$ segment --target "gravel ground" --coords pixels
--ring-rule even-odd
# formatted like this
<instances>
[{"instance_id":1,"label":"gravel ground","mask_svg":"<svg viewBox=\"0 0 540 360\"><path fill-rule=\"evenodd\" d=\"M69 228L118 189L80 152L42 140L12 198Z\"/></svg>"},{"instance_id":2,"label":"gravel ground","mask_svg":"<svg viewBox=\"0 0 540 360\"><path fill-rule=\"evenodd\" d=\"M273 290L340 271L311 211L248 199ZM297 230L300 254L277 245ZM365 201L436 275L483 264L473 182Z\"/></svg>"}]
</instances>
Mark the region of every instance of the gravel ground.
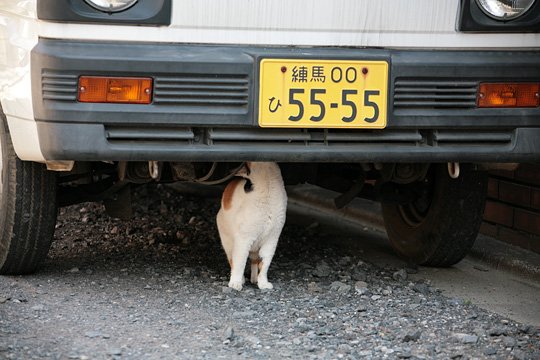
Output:
<instances>
[{"instance_id":1,"label":"gravel ground","mask_svg":"<svg viewBox=\"0 0 540 360\"><path fill-rule=\"evenodd\" d=\"M0 277L0 359L52 358L61 359L250 358L314 358L318 359L355 358L467 359L478 358L511 359L540 359L540 329L506 319L478 308L466 299L446 298L426 281L412 282L407 275L415 269L380 269L361 256L331 245L332 234L322 234L317 225L304 226L287 223L268 276L275 288L270 291L262 291L249 284L240 293L228 288L228 264L221 248L214 220L219 201L180 196L161 185L138 188L134 220L125 222L108 218L100 204L85 204L61 209L54 243L43 269L31 277Z\"/></svg>"}]
</instances>

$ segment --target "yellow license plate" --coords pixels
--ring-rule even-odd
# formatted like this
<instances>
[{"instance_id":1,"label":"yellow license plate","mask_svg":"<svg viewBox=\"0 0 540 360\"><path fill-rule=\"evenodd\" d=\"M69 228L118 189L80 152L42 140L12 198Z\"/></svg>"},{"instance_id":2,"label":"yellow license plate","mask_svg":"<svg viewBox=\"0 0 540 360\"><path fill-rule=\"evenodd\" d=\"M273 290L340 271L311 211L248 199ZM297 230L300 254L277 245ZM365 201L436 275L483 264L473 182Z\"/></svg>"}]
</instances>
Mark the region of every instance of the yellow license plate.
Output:
<instances>
[{"instance_id":1,"label":"yellow license plate","mask_svg":"<svg viewBox=\"0 0 540 360\"><path fill-rule=\"evenodd\" d=\"M260 127L285 128L358 128L381 129L386 127L387 119L388 65L387 61L358 61L279 59L263 59L260 64L259 123Z\"/></svg>"}]
</instances>

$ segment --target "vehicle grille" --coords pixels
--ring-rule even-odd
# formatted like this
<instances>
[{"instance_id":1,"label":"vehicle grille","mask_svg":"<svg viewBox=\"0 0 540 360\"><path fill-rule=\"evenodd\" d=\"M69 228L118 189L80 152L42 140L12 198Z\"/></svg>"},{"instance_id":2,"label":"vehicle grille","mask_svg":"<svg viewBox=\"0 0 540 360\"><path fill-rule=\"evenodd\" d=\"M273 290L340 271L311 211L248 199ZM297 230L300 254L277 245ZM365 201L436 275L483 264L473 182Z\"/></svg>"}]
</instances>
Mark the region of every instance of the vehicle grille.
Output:
<instances>
[{"instance_id":1,"label":"vehicle grille","mask_svg":"<svg viewBox=\"0 0 540 360\"><path fill-rule=\"evenodd\" d=\"M427 130L370 130L354 131L346 129L341 130L331 129L327 130L313 129L264 129L256 128L188 127L167 126L107 125L104 130L107 141L115 143L150 145L165 144L173 146L181 145L228 146L260 145L281 147L294 146L338 147L403 145L416 148L426 146L435 147L490 145L501 146L510 145L514 139L515 129L493 130L463 130L449 129Z\"/></svg>"},{"instance_id":2,"label":"vehicle grille","mask_svg":"<svg viewBox=\"0 0 540 360\"><path fill-rule=\"evenodd\" d=\"M434 143L440 146L444 145L448 146L457 145L455 146L472 145L485 145L489 144L498 145L510 144L512 142L515 132L514 130L480 131L482 130L433 130L433 139Z\"/></svg>"},{"instance_id":3,"label":"vehicle grille","mask_svg":"<svg viewBox=\"0 0 540 360\"><path fill-rule=\"evenodd\" d=\"M474 108L476 105L476 97L478 82L474 81L457 80L439 79L435 80L417 79L399 78L395 80L394 93L394 109L427 109L442 108L459 109Z\"/></svg>"},{"instance_id":4,"label":"vehicle grille","mask_svg":"<svg viewBox=\"0 0 540 360\"><path fill-rule=\"evenodd\" d=\"M78 79L77 75L63 73L54 71L44 70L42 73L42 92L44 100L65 101L77 101L77 85Z\"/></svg>"},{"instance_id":5,"label":"vehicle grille","mask_svg":"<svg viewBox=\"0 0 540 360\"><path fill-rule=\"evenodd\" d=\"M350 145L366 143L376 144L407 143L413 145L422 141L422 135L416 130L393 131L387 130L383 132L370 130L361 131L341 130L289 129L282 130L276 129L243 129L221 128L208 129L208 143L215 145L231 145L237 143L262 142L268 144L284 145L289 144L318 145L324 145L328 146L337 145Z\"/></svg>"},{"instance_id":6,"label":"vehicle grille","mask_svg":"<svg viewBox=\"0 0 540 360\"><path fill-rule=\"evenodd\" d=\"M190 143L196 138L191 128L168 126L157 126L149 127L135 126L107 125L105 128L105 133L106 139L110 142L157 142L162 143L166 142L185 143Z\"/></svg>"},{"instance_id":7,"label":"vehicle grille","mask_svg":"<svg viewBox=\"0 0 540 360\"><path fill-rule=\"evenodd\" d=\"M161 105L169 105L189 107L231 107L247 109L249 98L249 79L247 75L239 74L185 74L172 77L156 77L154 84L154 104Z\"/></svg>"}]
</instances>

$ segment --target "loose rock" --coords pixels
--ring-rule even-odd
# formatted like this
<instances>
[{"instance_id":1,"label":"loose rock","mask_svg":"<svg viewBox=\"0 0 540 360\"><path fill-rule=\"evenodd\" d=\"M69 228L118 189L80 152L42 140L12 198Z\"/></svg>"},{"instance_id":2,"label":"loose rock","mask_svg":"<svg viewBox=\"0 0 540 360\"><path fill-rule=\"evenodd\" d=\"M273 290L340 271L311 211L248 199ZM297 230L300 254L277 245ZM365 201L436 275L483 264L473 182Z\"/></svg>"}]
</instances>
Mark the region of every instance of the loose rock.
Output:
<instances>
[{"instance_id":1,"label":"loose rock","mask_svg":"<svg viewBox=\"0 0 540 360\"><path fill-rule=\"evenodd\" d=\"M313 273L316 277L323 278L330 276L332 270L326 262L322 261L317 264L316 268Z\"/></svg>"},{"instance_id":2,"label":"loose rock","mask_svg":"<svg viewBox=\"0 0 540 360\"><path fill-rule=\"evenodd\" d=\"M355 284L355 291L360 295L366 294L368 291L368 285L366 282L362 281L357 281Z\"/></svg>"},{"instance_id":3,"label":"loose rock","mask_svg":"<svg viewBox=\"0 0 540 360\"><path fill-rule=\"evenodd\" d=\"M478 336L474 335L467 334L461 333L458 333L454 334L454 336L458 341L464 344L473 344L477 343L478 339Z\"/></svg>"},{"instance_id":4,"label":"loose rock","mask_svg":"<svg viewBox=\"0 0 540 360\"><path fill-rule=\"evenodd\" d=\"M400 270L393 273L393 279L397 281L405 281L408 279L408 275L406 270L404 269L400 269Z\"/></svg>"},{"instance_id":5,"label":"loose rock","mask_svg":"<svg viewBox=\"0 0 540 360\"><path fill-rule=\"evenodd\" d=\"M426 284L422 283L418 283L413 285L413 290L424 295L428 295L431 291L430 287Z\"/></svg>"},{"instance_id":6,"label":"loose rock","mask_svg":"<svg viewBox=\"0 0 540 360\"><path fill-rule=\"evenodd\" d=\"M230 326L229 326L224 330L223 339L224 341L228 340L231 341L233 340L235 335L234 334L234 329Z\"/></svg>"},{"instance_id":7,"label":"loose rock","mask_svg":"<svg viewBox=\"0 0 540 360\"><path fill-rule=\"evenodd\" d=\"M419 340L421 335L421 331L414 331L416 332L409 333L404 336L402 341L405 342L413 342Z\"/></svg>"},{"instance_id":8,"label":"loose rock","mask_svg":"<svg viewBox=\"0 0 540 360\"><path fill-rule=\"evenodd\" d=\"M330 287L330 290L335 291L338 293L343 294L348 292L351 290L351 286L338 281L336 281L332 283Z\"/></svg>"}]
</instances>

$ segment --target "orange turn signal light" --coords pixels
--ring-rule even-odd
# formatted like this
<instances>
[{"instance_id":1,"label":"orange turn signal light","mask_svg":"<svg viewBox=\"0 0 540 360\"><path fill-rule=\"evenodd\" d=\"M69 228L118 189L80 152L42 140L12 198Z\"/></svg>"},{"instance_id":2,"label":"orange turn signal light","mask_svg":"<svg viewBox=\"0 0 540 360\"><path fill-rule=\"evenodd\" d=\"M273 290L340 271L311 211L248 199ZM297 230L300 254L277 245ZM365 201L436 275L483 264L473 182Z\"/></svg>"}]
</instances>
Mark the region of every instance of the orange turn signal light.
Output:
<instances>
[{"instance_id":1,"label":"orange turn signal light","mask_svg":"<svg viewBox=\"0 0 540 360\"><path fill-rule=\"evenodd\" d=\"M503 108L526 107L538 107L540 104L540 83L481 83L478 92L477 101L478 107L485 108Z\"/></svg>"},{"instance_id":2,"label":"orange turn signal light","mask_svg":"<svg viewBox=\"0 0 540 360\"><path fill-rule=\"evenodd\" d=\"M79 78L78 91L78 102L101 103L116 103L139 104L150 104L152 97L152 78L120 77L109 77L87 76L82 76Z\"/></svg>"}]
</instances>

